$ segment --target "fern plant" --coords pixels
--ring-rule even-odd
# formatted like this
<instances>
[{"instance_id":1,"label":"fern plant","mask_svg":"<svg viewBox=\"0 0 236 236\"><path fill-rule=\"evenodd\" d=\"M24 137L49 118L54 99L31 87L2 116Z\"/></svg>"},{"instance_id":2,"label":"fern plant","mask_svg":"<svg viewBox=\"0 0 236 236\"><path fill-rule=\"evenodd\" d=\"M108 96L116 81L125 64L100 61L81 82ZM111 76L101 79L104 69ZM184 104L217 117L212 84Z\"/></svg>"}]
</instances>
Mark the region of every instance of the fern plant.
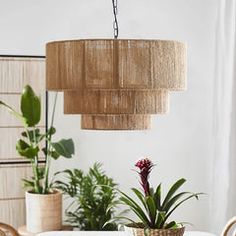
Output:
<instances>
[{"instance_id":1,"label":"fern plant","mask_svg":"<svg viewBox=\"0 0 236 236\"><path fill-rule=\"evenodd\" d=\"M151 188L148 180L152 169L154 166L150 160L146 158L138 161L135 166L140 170L137 171L140 177L140 183L142 188L142 192L136 188L132 188L132 191L137 198L138 202L134 200L130 196L123 192L118 190L121 195L120 199L121 203L125 205L139 218L139 223L135 222L131 219L126 217L119 217L118 219L122 218L132 222L132 226L140 228L153 229L164 229L177 228L183 226L175 221L168 221L173 212L181 205L185 202L192 198L198 198L201 193L197 193L185 192L176 193L179 188L187 181L182 178L175 182L168 192L164 198L162 195L162 186L160 183L155 190Z\"/></svg>"},{"instance_id":2,"label":"fern plant","mask_svg":"<svg viewBox=\"0 0 236 236\"><path fill-rule=\"evenodd\" d=\"M65 170L56 174L64 179L55 181L54 185L57 189L61 190L64 194L70 198L72 198L72 202L66 210L66 221L72 225L72 226L77 227L81 230L98 231L105 231L116 230L117 226L114 222L106 224L105 223L113 218L116 206L118 204L117 197L117 193L115 189L117 184L102 171L100 163L95 163L89 170L86 175L82 170L77 169L71 170Z\"/></svg>"}]
</instances>

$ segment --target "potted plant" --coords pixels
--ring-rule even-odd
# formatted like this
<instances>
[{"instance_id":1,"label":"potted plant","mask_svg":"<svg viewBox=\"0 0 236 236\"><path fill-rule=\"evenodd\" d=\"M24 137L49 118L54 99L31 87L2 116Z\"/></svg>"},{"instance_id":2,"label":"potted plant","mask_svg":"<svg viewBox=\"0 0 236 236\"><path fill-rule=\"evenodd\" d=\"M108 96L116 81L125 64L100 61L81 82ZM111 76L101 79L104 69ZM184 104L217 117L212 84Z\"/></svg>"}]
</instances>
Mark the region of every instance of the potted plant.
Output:
<instances>
[{"instance_id":1,"label":"potted plant","mask_svg":"<svg viewBox=\"0 0 236 236\"><path fill-rule=\"evenodd\" d=\"M133 194L134 193L138 200L138 202L136 201L125 193L121 191L119 191L121 195L120 199L121 203L125 205L139 218L139 222L135 222L129 218L125 217L121 217L132 222L124 226L125 230L136 236L150 235L151 236L182 236L185 229L183 225L176 222L172 220L168 221L173 212L181 205L188 200L192 198L198 199L198 196L203 193L199 193L181 192L176 194L176 191L187 181L182 178L175 182L168 192L164 198L162 198L162 185L160 184L154 189L150 185L148 179L154 165L148 158L137 161L135 165L138 169L138 173L140 177L140 182L142 189L142 191L132 187Z\"/></svg>"},{"instance_id":2,"label":"potted plant","mask_svg":"<svg viewBox=\"0 0 236 236\"><path fill-rule=\"evenodd\" d=\"M100 163L95 163L89 170L86 175L82 170L77 169L71 170L67 170L58 173L60 176L60 180L54 182L55 187L61 190L69 199L71 203L66 210L66 222L67 222L74 227L80 230L91 231L112 231L117 230L117 225L113 222L105 224L114 217L115 209L118 203L117 192L115 188L117 185L112 178L108 177L102 169Z\"/></svg>"},{"instance_id":3,"label":"potted plant","mask_svg":"<svg viewBox=\"0 0 236 236\"><path fill-rule=\"evenodd\" d=\"M52 138L56 131L56 130L53 126L53 122L55 113L56 97L55 98L51 122L51 124L48 130L42 133L40 129L35 126L40 122L41 116L41 103L40 98L36 95L31 87L29 85L25 86L21 95L20 112L18 112L13 108L0 100L0 104L9 110L15 117L21 121L25 131L21 133L21 137L17 142L16 149L20 156L27 159L30 163L32 168L33 177L29 179L23 179L24 185L27 189L26 194L26 225L29 232L35 233L53 230L60 230L62 226L62 194L58 191L52 188L49 182L49 176L50 164L52 159L57 160L60 156L64 156L66 158L71 158L74 153L74 144L72 139L62 139L57 142L53 142ZM39 156L42 154L45 155L45 164L40 164L40 160Z\"/></svg>"}]
</instances>

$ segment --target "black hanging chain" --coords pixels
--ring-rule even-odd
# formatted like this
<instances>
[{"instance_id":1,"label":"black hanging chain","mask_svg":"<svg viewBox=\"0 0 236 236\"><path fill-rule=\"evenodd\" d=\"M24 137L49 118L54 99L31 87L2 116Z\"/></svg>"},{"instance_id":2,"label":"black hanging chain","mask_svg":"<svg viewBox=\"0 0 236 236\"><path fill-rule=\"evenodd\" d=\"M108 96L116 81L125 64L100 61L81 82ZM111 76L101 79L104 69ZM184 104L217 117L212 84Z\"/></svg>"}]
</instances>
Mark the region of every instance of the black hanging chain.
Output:
<instances>
[{"instance_id":1,"label":"black hanging chain","mask_svg":"<svg viewBox=\"0 0 236 236\"><path fill-rule=\"evenodd\" d=\"M112 0L113 9L114 19L113 26L114 34L114 38L117 39L118 37L119 32L118 23L117 16L118 12L117 3L118 0Z\"/></svg>"}]
</instances>

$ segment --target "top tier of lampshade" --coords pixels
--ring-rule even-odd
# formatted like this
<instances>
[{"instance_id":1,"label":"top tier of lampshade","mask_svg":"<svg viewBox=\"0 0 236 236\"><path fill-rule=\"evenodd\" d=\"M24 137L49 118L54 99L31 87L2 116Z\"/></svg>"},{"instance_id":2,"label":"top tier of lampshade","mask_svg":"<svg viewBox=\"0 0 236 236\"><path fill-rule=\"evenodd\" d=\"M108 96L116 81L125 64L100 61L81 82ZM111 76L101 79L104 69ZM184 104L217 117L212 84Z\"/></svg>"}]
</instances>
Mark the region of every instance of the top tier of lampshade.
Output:
<instances>
[{"instance_id":1,"label":"top tier of lampshade","mask_svg":"<svg viewBox=\"0 0 236 236\"><path fill-rule=\"evenodd\" d=\"M46 72L47 78L46 82L48 90L63 90L96 89L157 89L182 90L186 90L186 48L185 44L177 41L154 40L104 39L89 39L85 40L74 40L50 42L46 47Z\"/></svg>"}]
</instances>

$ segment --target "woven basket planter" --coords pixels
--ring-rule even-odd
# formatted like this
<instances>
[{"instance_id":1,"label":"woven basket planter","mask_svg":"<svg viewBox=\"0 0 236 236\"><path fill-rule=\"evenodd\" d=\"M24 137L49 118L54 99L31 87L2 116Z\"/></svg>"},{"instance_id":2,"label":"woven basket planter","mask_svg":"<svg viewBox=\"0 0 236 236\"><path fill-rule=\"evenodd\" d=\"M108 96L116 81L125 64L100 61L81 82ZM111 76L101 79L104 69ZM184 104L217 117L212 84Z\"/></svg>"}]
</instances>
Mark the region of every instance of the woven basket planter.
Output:
<instances>
[{"instance_id":1,"label":"woven basket planter","mask_svg":"<svg viewBox=\"0 0 236 236\"><path fill-rule=\"evenodd\" d=\"M127 226L124 226L125 231L129 233L130 235L131 236L183 236L185 229L185 227L183 227L175 229L148 229L146 230L142 228L136 228L129 225L125 225Z\"/></svg>"},{"instance_id":2,"label":"woven basket planter","mask_svg":"<svg viewBox=\"0 0 236 236\"><path fill-rule=\"evenodd\" d=\"M26 192L26 223L27 231L28 231L32 233L36 233L48 231L57 231L62 229L62 195L60 192L56 192L51 194L37 194Z\"/></svg>"}]
</instances>

